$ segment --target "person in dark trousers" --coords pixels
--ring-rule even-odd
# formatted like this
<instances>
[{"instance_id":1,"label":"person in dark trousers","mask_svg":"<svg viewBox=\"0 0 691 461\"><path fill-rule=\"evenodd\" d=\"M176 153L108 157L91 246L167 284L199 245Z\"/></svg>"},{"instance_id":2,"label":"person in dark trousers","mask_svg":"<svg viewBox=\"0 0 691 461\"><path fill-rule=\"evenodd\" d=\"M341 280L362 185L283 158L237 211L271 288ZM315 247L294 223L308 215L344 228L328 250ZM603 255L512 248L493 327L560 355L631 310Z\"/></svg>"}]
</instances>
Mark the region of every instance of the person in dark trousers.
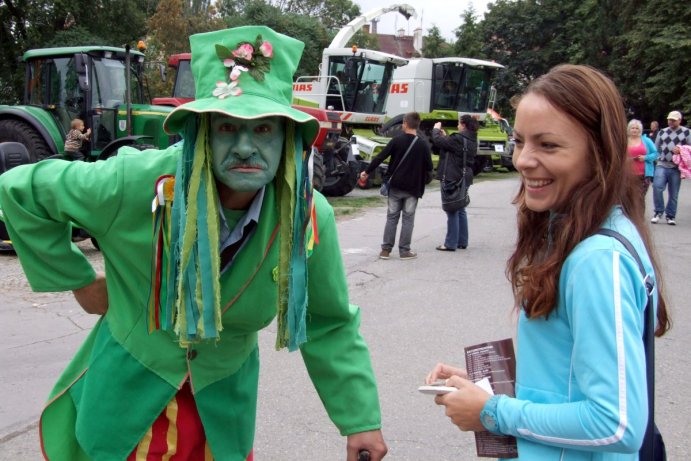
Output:
<instances>
[{"instance_id":1,"label":"person in dark trousers","mask_svg":"<svg viewBox=\"0 0 691 461\"><path fill-rule=\"evenodd\" d=\"M671 111L667 117L668 127L660 131L655 140L656 149L659 154L654 172L653 183L654 215L650 222L656 225L665 213L667 225L676 225L676 215L679 191L681 184L681 175L678 165L673 162L673 156L680 153L680 146L691 144L691 130L681 125L682 115L679 111ZM665 205L663 194L666 188L668 193L667 204Z\"/></svg>"},{"instance_id":2,"label":"person in dark trousers","mask_svg":"<svg viewBox=\"0 0 691 461\"><path fill-rule=\"evenodd\" d=\"M468 115L464 115L459 118L458 132L447 136L438 121L435 125L432 134L432 142L440 151L440 159L437 171L437 179L452 182L458 182L465 171L467 184L472 184L473 175L472 166L474 162L477 150L477 132L479 125L475 119ZM467 215L465 207L453 212L446 212L447 218L447 233L443 244L435 248L440 251L453 251L467 248L469 239ZM463 161L464 149L466 158L464 166Z\"/></svg>"},{"instance_id":3,"label":"person in dark trousers","mask_svg":"<svg viewBox=\"0 0 691 461\"><path fill-rule=\"evenodd\" d=\"M659 124L656 120L650 122L650 128L646 134L648 138L655 142L658 134L659 134Z\"/></svg>"},{"instance_id":4,"label":"person in dark trousers","mask_svg":"<svg viewBox=\"0 0 691 461\"><path fill-rule=\"evenodd\" d=\"M420 115L414 111L405 115L403 121L403 133L392 139L387 145L371 162L367 169L360 174L361 181L366 181L369 175L386 159L390 157L387 173L385 180L389 180L388 206L387 217L381 251L379 255L380 259L389 259L395 240L399 219L402 213L402 224L398 243L400 259L406 260L417 258L417 253L411 250L411 244L415 215L418 199L423 196L427 178L431 178L431 173L433 169L430 148L427 142L417 136L417 130L420 124Z\"/></svg>"}]
</instances>

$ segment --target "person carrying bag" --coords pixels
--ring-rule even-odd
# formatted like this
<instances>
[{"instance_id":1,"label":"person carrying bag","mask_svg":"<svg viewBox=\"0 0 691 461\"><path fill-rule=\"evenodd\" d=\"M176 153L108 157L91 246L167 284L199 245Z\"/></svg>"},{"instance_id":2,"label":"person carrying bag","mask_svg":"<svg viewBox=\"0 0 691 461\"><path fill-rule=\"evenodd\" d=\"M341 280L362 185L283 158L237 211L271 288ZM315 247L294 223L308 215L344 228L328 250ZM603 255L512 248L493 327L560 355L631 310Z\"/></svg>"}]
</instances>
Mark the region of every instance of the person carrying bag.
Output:
<instances>
[{"instance_id":1,"label":"person carrying bag","mask_svg":"<svg viewBox=\"0 0 691 461\"><path fill-rule=\"evenodd\" d=\"M380 194L383 196L388 196L390 188L390 183L397 168L392 170L390 176L386 179L382 180L382 183L380 189ZM402 163L403 163L418 139L420 139L416 135L408 148L405 152L402 158L397 167Z\"/></svg>"},{"instance_id":2,"label":"person carrying bag","mask_svg":"<svg viewBox=\"0 0 691 461\"><path fill-rule=\"evenodd\" d=\"M469 205L470 199L468 192L469 185L466 179L467 170L465 169L467 146L467 141L464 137L463 142L464 146L463 151L463 166L461 176L458 181L448 181L446 178L446 169L449 158L448 154L445 160L444 175L441 182L441 197L442 209L446 212L453 213Z\"/></svg>"},{"instance_id":3,"label":"person carrying bag","mask_svg":"<svg viewBox=\"0 0 691 461\"><path fill-rule=\"evenodd\" d=\"M466 114L459 119L458 132L447 136L441 128L441 123L435 124L432 134L432 141L434 145L440 152L440 167L437 173L437 178L441 183L441 198L442 208L447 216L447 230L445 239L443 244L435 248L440 251L453 251L468 248L468 225L466 208L470 202L468 190L473 181L472 169L469 165L473 164L477 149L477 136L478 122Z\"/></svg>"},{"instance_id":4,"label":"person carrying bag","mask_svg":"<svg viewBox=\"0 0 691 461\"><path fill-rule=\"evenodd\" d=\"M403 120L403 132L391 140L360 174L360 181L366 182L370 174L374 172L384 160L390 157L389 164L390 173L388 180L384 181L380 190L381 194L388 197L387 202L387 217L379 258L388 260L395 244L398 222L402 222L398 245L400 258L406 260L417 258L417 253L410 248L418 199L422 197L433 168L429 143L422 141L418 142L417 130L420 125L420 115L414 111L406 114Z\"/></svg>"}]
</instances>

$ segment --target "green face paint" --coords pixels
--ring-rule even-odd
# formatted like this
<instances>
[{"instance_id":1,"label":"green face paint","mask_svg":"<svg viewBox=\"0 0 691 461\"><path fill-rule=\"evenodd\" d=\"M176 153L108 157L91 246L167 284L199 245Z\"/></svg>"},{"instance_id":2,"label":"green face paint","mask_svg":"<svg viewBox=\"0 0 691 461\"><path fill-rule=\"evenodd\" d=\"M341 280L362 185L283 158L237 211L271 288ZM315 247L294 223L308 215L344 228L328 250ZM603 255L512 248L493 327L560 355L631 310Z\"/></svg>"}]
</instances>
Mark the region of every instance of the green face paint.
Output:
<instances>
[{"instance_id":1,"label":"green face paint","mask_svg":"<svg viewBox=\"0 0 691 461\"><path fill-rule=\"evenodd\" d=\"M219 114L212 114L211 121L210 140L213 157L213 171L217 180L232 190L239 192L250 192L257 191L273 180L280 162L285 135L285 122L283 117L268 117L251 120L240 119Z\"/></svg>"}]
</instances>

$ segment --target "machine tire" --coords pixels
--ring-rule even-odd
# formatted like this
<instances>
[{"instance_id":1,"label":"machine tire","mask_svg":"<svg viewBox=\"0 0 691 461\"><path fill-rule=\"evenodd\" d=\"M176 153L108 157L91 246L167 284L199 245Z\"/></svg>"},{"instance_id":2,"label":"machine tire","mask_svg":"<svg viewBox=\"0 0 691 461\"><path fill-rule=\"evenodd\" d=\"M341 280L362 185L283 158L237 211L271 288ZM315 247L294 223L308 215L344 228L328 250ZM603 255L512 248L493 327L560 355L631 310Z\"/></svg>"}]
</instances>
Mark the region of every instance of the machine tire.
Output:
<instances>
[{"instance_id":1,"label":"machine tire","mask_svg":"<svg viewBox=\"0 0 691 461\"><path fill-rule=\"evenodd\" d=\"M6 120L0 120L0 142L5 142L9 141L18 142L24 145L27 149L32 162L36 162L45 158L53 154L48 145L38 132L25 122L19 120L10 119Z\"/></svg>"},{"instance_id":2,"label":"machine tire","mask_svg":"<svg viewBox=\"0 0 691 461\"><path fill-rule=\"evenodd\" d=\"M391 137L392 138L401 133L403 129L402 126L402 122L400 123L394 124L385 128L383 131L382 135L387 137Z\"/></svg>"},{"instance_id":3,"label":"machine tire","mask_svg":"<svg viewBox=\"0 0 691 461\"><path fill-rule=\"evenodd\" d=\"M131 147L136 149L140 151L151 149L158 149L158 147L150 144L146 144L132 143L134 144L129 144L121 146L116 149L107 152L105 156L102 152L100 156L99 156L97 160L106 160L112 157L117 156L118 152L121 147Z\"/></svg>"},{"instance_id":4,"label":"machine tire","mask_svg":"<svg viewBox=\"0 0 691 461\"><path fill-rule=\"evenodd\" d=\"M5 222L0 221L0 240L10 240L9 234L4 223Z\"/></svg>"},{"instance_id":5,"label":"machine tire","mask_svg":"<svg viewBox=\"0 0 691 461\"><path fill-rule=\"evenodd\" d=\"M341 160L338 156L334 156L333 160L334 164L330 176L328 171L322 190L323 195L335 197L345 195L353 190L357 181L357 175L359 171L359 163L352 161L348 162Z\"/></svg>"},{"instance_id":6,"label":"machine tire","mask_svg":"<svg viewBox=\"0 0 691 461\"><path fill-rule=\"evenodd\" d=\"M324 162L323 154L315 149L312 155L313 159L313 175L312 180L313 188L318 191L322 192L323 190L326 178L326 172Z\"/></svg>"},{"instance_id":7,"label":"machine tire","mask_svg":"<svg viewBox=\"0 0 691 461\"><path fill-rule=\"evenodd\" d=\"M491 157L483 155L477 155L474 163L472 168L473 170L473 175L476 176L485 170L488 164L491 165Z\"/></svg>"}]
</instances>

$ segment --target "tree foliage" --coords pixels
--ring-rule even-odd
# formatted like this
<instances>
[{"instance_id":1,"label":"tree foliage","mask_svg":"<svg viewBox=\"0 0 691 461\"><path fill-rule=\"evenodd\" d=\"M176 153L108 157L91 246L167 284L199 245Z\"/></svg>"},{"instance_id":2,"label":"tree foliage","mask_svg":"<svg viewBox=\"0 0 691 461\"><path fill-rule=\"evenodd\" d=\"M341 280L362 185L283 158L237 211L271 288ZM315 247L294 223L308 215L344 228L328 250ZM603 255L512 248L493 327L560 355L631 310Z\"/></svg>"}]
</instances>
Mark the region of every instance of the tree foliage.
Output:
<instances>
[{"instance_id":1,"label":"tree foliage","mask_svg":"<svg viewBox=\"0 0 691 461\"><path fill-rule=\"evenodd\" d=\"M421 52L423 57L428 58L435 58L448 56L451 50L451 46L444 39L441 35L439 28L434 24L428 31L428 35L424 36L422 49Z\"/></svg>"},{"instance_id":2,"label":"tree foliage","mask_svg":"<svg viewBox=\"0 0 691 461\"><path fill-rule=\"evenodd\" d=\"M646 121L663 120L668 111L676 108L687 114L691 111L691 78L688 71L691 60L691 34L687 31L691 20L691 10L672 0L649 1L645 0L497 0L489 9L481 25L485 55L508 67L497 83L502 111L509 112L509 99L524 90L528 83L554 66L562 63L585 64L598 68L612 77L623 96L629 115Z\"/></svg>"},{"instance_id":3,"label":"tree foliage","mask_svg":"<svg viewBox=\"0 0 691 461\"><path fill-rule=\"evenodd\" d=\"M284 12L277 7L258 0L245 4L243 14L226 18L227 26L232 27L247 25L261 24L270 27L278 32L294 37L305 43L305 49L296 75L314 75L318 73L318 66L321 61L322 51L329 43L330 37L320 23L319 19L294 13Z\"/></svg>"},{"instance_id":4,"label":"tree foliage","mask_svg":"<svg viewBox=\"0 0 691 461\"><path fill-rule=\"evenodd\" d=\"M483 58L482 45L482 39L479 26L472 2L469 7L464 12L462 16L462 24L454 31L457 39L454 45L453 50L456 56L478 58Z\"/></svg>"},{"instance_id":5,"label":"tree foliage","mask_svg":"<svg viewBox=\"0 0 691 461\"><path fill-rule=\"evenodd\" d=\"M691 78L688 71L691 58L691 35L687 32L691 19L691 9L675 0L495 0L481 21L470 6L459 18L455 42L451 44L444 40L436 27L429 28L423 47L425 57L464 56L495 60L506 67L497 80L499 112L507 115L511 113L509 98L522 92L530 81L560 63L589 64L610 74L623 94L629 114L646 122L653 119L663 120L668 110L677 109L691 114ZM125 46L146 38L148 61L164 62L169 54L189 51L188 36L194 33L240 25L263 24L305 42L305 51L298 71L300 75L316 74L323 50L341 27L361 13L359 7L350 0L102 0L91 2L76 0L2 0L0 4L0 102L15 103L21 98L23 74L19 59L26 50L39 47L90 44ZM362 48L376 48L374 37L358 32L352 40ZM151 83L160 80L151 73Z\"/></svg>"}]
</instances>

